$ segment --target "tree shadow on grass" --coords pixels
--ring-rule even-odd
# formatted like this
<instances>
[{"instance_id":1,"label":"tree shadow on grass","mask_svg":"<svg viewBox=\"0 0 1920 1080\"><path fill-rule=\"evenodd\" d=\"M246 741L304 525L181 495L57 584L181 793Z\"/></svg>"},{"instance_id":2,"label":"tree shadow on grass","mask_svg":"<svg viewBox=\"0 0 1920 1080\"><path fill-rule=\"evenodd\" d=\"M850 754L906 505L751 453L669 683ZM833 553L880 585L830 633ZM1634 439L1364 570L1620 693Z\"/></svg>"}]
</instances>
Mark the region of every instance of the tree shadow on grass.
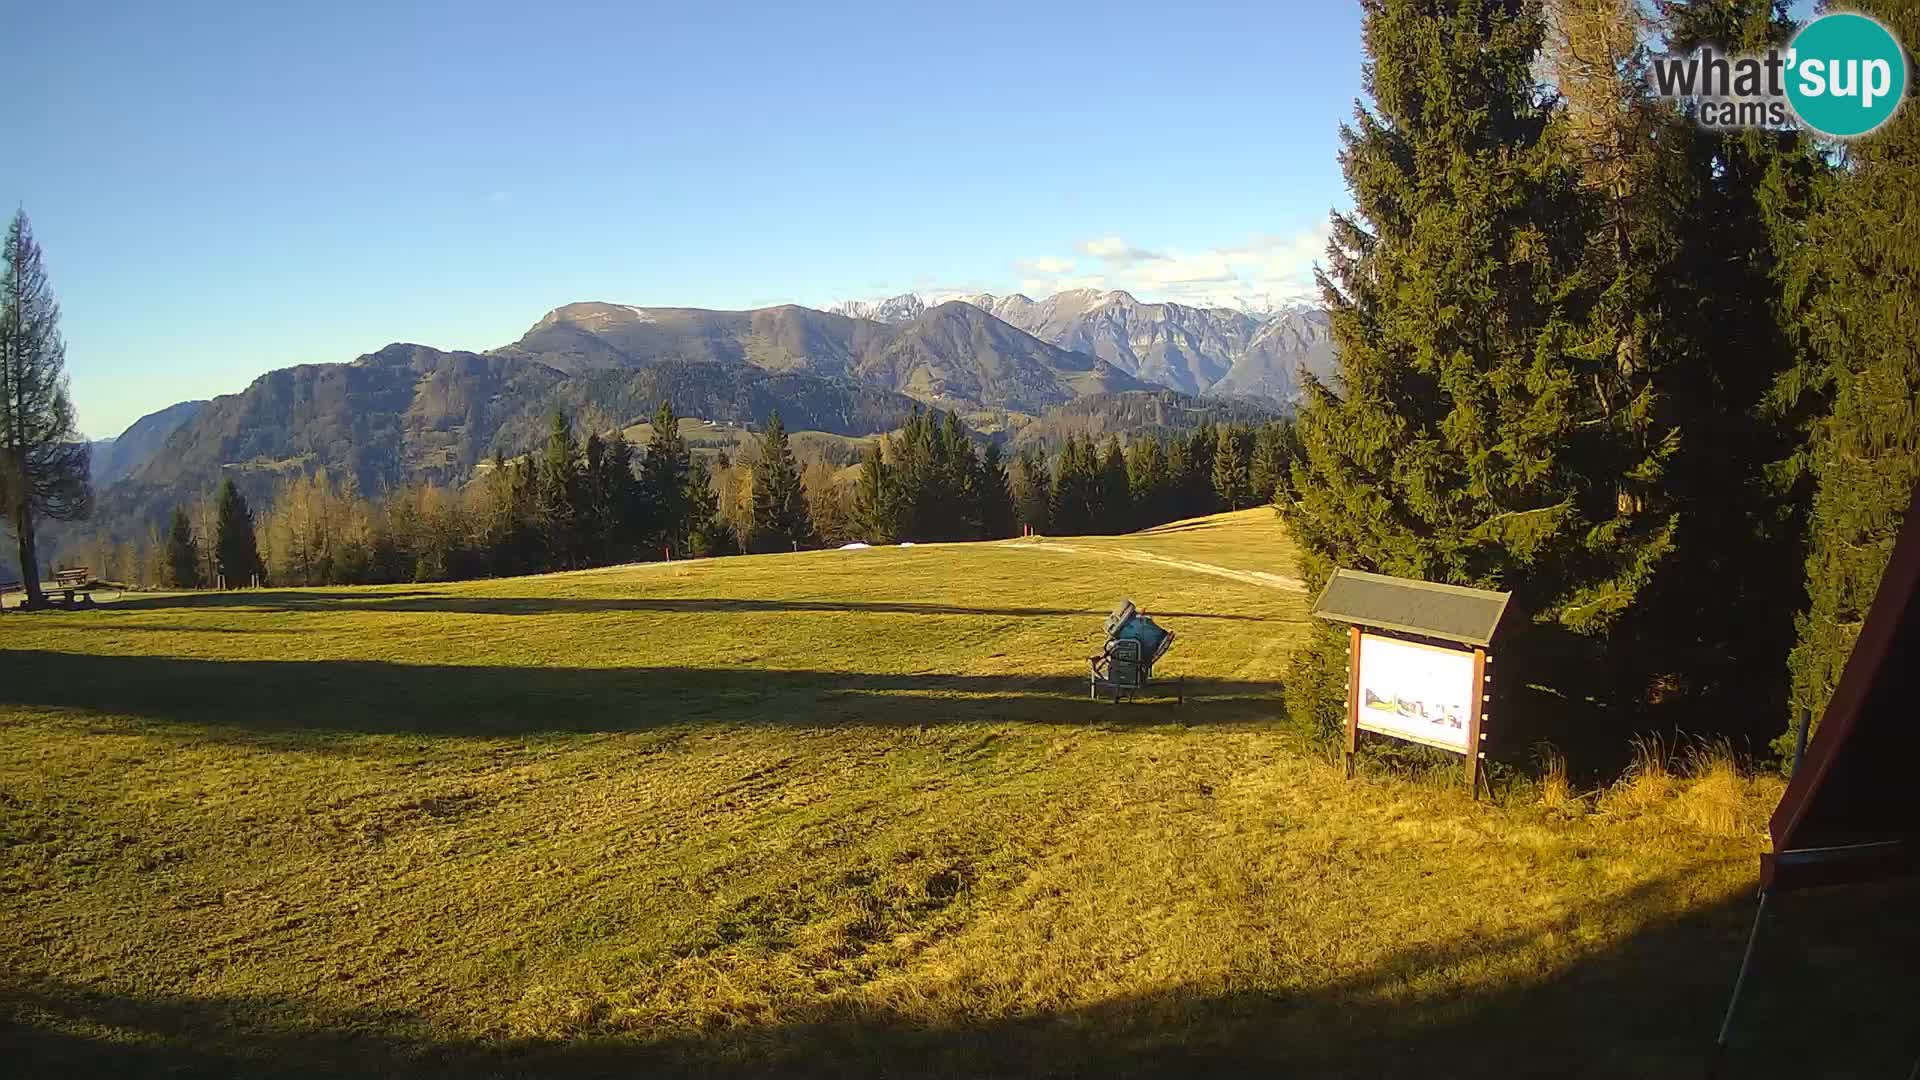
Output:
<instances>
[{"instance_id":1,"label":"tree shadow on grass","mask_svg":"<svg viewBox=\"0 0 1920 1080\"><path fill-rule=\"evenodd\" d=\"M173 594L123 600L99 606L101 612L242 608L254 611L287 612L386 612L515 615L573 614L607 612L687 613L860 613L935 616L1081 617L1101 620L1111 608L997 607L914 602L705 597L505 597L452 594L427 590L392 592L342 590L336 591L269 590ZM1155 611L1150 614L1159 619L1211 619L1254 622L1267 620L1269 616L1241 614Z\"/></svg>"},{"instance_id":2,"label":"tree shadow on grass","mask_svg":"<svg viewBox=\"0 0 1920 1080\"><path fill-rule=\"evenodd\" d=\"M906 727L954 723L1121 724L1271 722L1281 714L1279 683L1189 679L1184 704L1175 704L1170 691L1121 704L1090 700L1085 676L1020 676L678 667L569 668L407 664L360 660L259 661L0 650L0 705L69 708L219 729L271 732L490 736L634 730L689 724Z\"/></svg>"},{"instance_id":3,"label":"tree shadow on grass","mask_svg":"<svg viewBox=\"0 0 1920 1080\"><path fill-rule=\"evenodd\" d=\"M1679 879L1578 904L1552 924L1502 938L1459 937L1448 947L1408 949L1358 977L1290 993L1237 978L1055 1010L910 1015L853 1003L789 1006L760 1021L700 1028L618 1030L593 1019L573 1020L567 1038L442 1038L427 1017L400 1011L343 1011L309 999L164 995L11 973L0 991L0 1053L24 1076L392 1077L809 1076L946 1076L1655 1077L1703 1076L1752 909L1751 899L1729 898L1650 925L1565 967L1476 988L1441 992L1491 964L1510 967L1546 934L1566 934L1687 895ZM1763 936L1724 1076L1903 1076L1920 1046L1913 1024L1920 986L1910 961L1920 943L1920 925L1908 918L1920 891L1910 883L1783 898Z\"/></svg>"}]
</instances>

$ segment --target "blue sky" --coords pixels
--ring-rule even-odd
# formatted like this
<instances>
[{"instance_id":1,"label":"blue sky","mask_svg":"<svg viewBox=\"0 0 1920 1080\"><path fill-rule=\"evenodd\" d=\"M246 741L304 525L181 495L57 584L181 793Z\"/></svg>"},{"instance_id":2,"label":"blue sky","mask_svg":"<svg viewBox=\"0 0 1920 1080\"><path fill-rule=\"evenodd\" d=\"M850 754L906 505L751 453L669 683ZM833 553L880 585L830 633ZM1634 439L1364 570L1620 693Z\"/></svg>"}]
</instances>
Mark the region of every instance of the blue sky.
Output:
<instances>
[{"instance_id":1,"label":"blue sky","mask_svg":"<svg viewBox=\"0 0 1920 1080\"><path fill-rule=\"evenodd\" d=\"M84 430L99 437L175 400L239 391L260 372L295 363L344 361L396 339L478 350L510 342L550 308L576 299L729 308L931 291L1130 287L1147 299L1226 299L1305 286L1330 207L1347 200L1335 160L1336 130L1360 88L1358 10L1346 4L698 4L214 4L31 4L9 15L9 127L0 196L32 217L65 315L69 371Z\"/></svg>"}]
</instances>

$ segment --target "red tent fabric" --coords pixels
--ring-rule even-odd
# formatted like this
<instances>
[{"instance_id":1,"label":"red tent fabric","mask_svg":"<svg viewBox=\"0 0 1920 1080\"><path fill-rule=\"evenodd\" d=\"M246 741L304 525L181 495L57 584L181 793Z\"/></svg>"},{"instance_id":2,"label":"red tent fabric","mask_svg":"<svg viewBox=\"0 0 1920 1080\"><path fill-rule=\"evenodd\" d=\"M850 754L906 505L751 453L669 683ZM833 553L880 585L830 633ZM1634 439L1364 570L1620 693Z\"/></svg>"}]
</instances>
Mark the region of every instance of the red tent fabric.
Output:
<instances>
[{"instance_id":1,"label":"red tent fabric","mask_svg":"<svg viewBox=\"0 0 1920 1080\"><path fill-rule=\"evenodd\" d=\"M1764 891L1784 891L1821 885L1861 882L1920 871L1920 790L1913 781L1915 763L1920 760L1920 489L1918 485L1876 596L1824 716L1770 822L1774 853L1762 856L1761 881Z\"/></svg>"}]
</instances>

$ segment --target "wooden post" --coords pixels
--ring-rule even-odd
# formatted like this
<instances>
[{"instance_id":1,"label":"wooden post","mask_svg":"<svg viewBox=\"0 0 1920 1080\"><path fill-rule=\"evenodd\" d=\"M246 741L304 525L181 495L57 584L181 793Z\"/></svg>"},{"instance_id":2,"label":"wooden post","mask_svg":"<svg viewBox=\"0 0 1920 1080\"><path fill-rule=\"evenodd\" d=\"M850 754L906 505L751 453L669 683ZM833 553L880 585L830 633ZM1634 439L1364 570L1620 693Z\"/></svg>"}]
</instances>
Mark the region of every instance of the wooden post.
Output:
<instances>
[{"instance_id":1,"label":"wooden post","mask_svg":"<svg viewBox=\"0 0 1920 1080\"><path fill-rule=\"evenodd\" d=\"M1487 698L1486 653L1483 648L1477 647L1473 650L1473 694L1470 704L1466 764L1466 781L1471 795L1477 802L1482 767L1481 763L1484 756L1480 746L1484 738L1481 730L1484 713L1483 705Z\"/></svg>"},{"instance_id":2,"label":"wooden post","mask_svg":"<svg viewBox=\"0 0 1920 1080\"><path fill-rule=\"evenodd\" d=\"M1354 775L1354 757L1357 751L1357 743L1360 702L1360 652L1362 632L1358 625L1350 625L1350 645L1345 748L1344 759L1346 778L1351 779Z\"/></svg>"}]
</instances>

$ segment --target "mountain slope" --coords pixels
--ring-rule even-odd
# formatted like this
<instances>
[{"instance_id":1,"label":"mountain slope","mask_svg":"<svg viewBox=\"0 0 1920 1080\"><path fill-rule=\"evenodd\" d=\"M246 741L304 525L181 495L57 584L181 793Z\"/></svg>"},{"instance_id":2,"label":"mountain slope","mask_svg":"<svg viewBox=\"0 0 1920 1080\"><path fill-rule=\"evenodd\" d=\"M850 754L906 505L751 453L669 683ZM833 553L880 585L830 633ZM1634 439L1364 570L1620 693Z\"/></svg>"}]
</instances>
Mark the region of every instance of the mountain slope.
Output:
<instances>
[{"instance_id":1,"label":"mountain slope","mask_svg":"<svg viewBox=\"0 0 1920 1080\"><path fill-rule=\"evenodd\" d=\"M972 294L956 297L1051 345L1096 356L1142 381L1188 393L1259 397L1288 406L1299 396L1299 366L1324 377L1336 367L1324 312L1305 306L1262 312L1140 301L1125 291L1064 290L1039 301L1023 295ZM925 306L918 296L910 294L873 303L849 302L834 309L894 323L916 319Z\"/></svg>"},{"instance_id":2,"label":"mountain slope","mask_svg":"<svg viewBox=\"0 0 1920 1080\"><path fill-rule=\"evenodd\" d=\"M891 387L916 398L949 407L968 403L1033 412L1086 394L1145 388L1137 380L1095 357L1050 345L971 305L951 301L931 309L905 325L883 347L860 360L855 371L863 381Z\"/></svg>"},{"instance_id":3,"label":"mountain slope","mask_svg":"<svg viewBox=\"0 0 1920 1080\"><path fill-rule=\"evenodd\" d=\"M912 317L888 323L790 305L746 311L640 307L582 302L553 310L518 341L493 353L536 362L567 372L632 369L676 360L745 366L771 371L846 378L939 405L997 408L1036 412L1086 393L1140 388L1141 384L1089 354L1080 354L1041 340L972 306L954 303L919 309Z\"/></svg>"},{"instance_id":4,"label":"mountain slope","mask_svg":"<svg viewBox=\"0 0 1920 1080\"><path fill-rule=\"evenodd\" d=\"M202 399L182 402L139 418L117 437L93 443L92 480L96 490L102 490L140 468L157 453L176 430L194 418L208 403Z\"/></svg>"},{"instance_id":5,"label":"mountain slope","mask_svg":"<svg viewBox=\"0 0 1920 1080\"><path fill-rule=\"evenodd\" d=\"M1002 297L984 294L964 298L1017 327L1064 348L1089 352L1146 381L1194 394L1209 393L1260 397L1290 405L1300 393L1296 369L1302 365L1322 376L1335 366L1324 313L1307 307L1260 313L1223 308L1199 308L1170 303L1143 303L1125 291L1074 290L1036 301L1021 295Z\"/></svg>"},{"instance_id":6,"label":"mountain slope","mask_svg":"<svg viewBox=\"0 0 1920 1080\"><path fill-rule=\"evenodd\" d=\"M213 399L169 438L162 453L102 494L97 524L118 535L135 535L179 504L205 496L225 477L232 477L251 498L265 499L283 474L325 470L371 494L412 482L457 483L493 453L520 453L541 440L553 409L603 426L624 425L650 413L664 399L684 415L759 424L777 407L792 427L860 436L897 427L915 403L900 395L801 373L778 373L741 365L669 361L641 370L601 368L573 374L511 355L442 351L419 345L395 344L346 364L301 366L269 372L240 393Z\"/></svg>"}]
</instances>

